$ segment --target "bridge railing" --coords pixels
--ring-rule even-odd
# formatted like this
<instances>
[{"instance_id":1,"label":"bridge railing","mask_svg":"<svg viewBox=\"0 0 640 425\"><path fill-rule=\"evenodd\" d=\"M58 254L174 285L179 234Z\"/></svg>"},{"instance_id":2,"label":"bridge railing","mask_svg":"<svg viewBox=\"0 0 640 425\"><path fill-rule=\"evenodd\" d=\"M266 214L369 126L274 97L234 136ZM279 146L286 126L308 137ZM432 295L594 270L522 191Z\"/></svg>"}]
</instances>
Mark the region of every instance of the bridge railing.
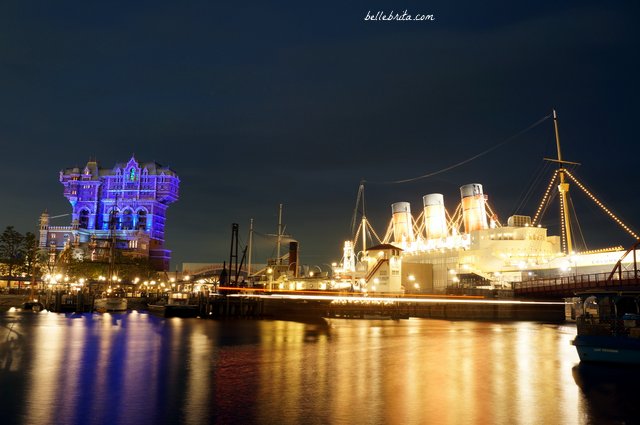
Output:
<instances>
[{"instance_id":1,"label":"bridge railing","mask_svg":"<svg viewBox=\"0 0 640 425\"><path fill-rule=\"evenodd\" d=\"M640 276L639 270L633 270L623 271L621 270L612 276L611 273L598 273L577 275L563 276L552 278L535 279L514 283L514 292L519 293L531 293L552 292L575 291L599 288L615 288L631 283L638 283Z\"/></svg>"},{"instance_id":2,"label":"bridge railing","mask_svg":"<svg viewBox=\"0 0 640 425\"><path fill-rule=\"evenodd\" d=\"M638 270L637 257L637 249L640 244L640 239L633 244L618 261L608 277L608 280L613 280L617 274L619 280L621 280L624 272L622 262L626 256L632 253L633 257L633 270L635 274L634 279L637 279Z\"/></svg>"}]
</instances>

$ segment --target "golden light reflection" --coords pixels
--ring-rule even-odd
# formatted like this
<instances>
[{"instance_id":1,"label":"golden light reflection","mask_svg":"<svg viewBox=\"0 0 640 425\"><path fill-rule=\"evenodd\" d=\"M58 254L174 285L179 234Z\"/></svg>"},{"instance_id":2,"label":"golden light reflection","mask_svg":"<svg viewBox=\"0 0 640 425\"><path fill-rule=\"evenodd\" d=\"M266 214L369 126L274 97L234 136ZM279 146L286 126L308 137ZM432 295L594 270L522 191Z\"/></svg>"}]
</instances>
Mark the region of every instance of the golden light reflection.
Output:
<instances>
[{"instance_id":1,"label":"golden light reflection","mask_svg":"<svg viewBox=\"0 0 640 425\"><path fill-rule=\"evenodd\" d=\"M23 399L30 424L54 423L64 411L66 420L78 422L87 412L106 423L276 423L281 424L318 423L428 423L449 424L472 423L580 423L591 407L572 378L572 367L579 362L575 350L569 343L575 334L575 327L523 322L480 322L419 319L399 320L366 320L332 319L308 323L262 320L219 321L192 319L162 319L144 314L64 315L43 313L3 322L5 333L10 328L19 334L24 348L13 353L12 373L26 373Z\"/></svg>"},{"instance_id":2,"label":"golden light reflection","mask_svg":"<svg viewBox=\"0 0 640 425\"><path fill-rule=\"evenodd\" d=\"M66 328L59 326L59 315L44 312L40 325L34 329L33 337L37 347L33 354L33 367L30 372L31 388L30 396L26 401L27 409L32 414L33 423L40 424L47 423L52 416L51 407L57 405L58 386L61 370L60 366L64 353L64 342L66 338L65 332ZM40 344L47 344L46 347L38 347Z\"/></svg>"},{"instance_id":3,"label":"golden light reflection","mask_svg":"<svg viewBox=\"0 0 640 425\"><path fill-rule=\"evenodd\" d=\"M187 361L189 366L187 370L185 402L185 424L190 424L197 425L207 423L210 412L210 408L211 388L209 380L212 364L209 354L212 343L205 333L196 332L185 336L188 342Z\"/></svg>"}]
</instances>

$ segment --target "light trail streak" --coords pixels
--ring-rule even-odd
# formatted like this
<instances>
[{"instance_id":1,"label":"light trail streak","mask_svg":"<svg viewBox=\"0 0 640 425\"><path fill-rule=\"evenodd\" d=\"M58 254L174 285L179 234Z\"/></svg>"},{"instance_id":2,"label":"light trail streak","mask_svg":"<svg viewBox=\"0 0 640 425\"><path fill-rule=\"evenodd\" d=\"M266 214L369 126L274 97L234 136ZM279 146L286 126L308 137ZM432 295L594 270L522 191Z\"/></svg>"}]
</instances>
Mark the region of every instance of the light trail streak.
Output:
<instances>
[{"instance_id":1,"label":"light trail streak","mask_svg":"<svg viewBox=\"0 0 640 425\"><path fill-rule=\"evenodd\" d=\"M457 303L478 304L543 305L564 305L564 302L544 301L499 300L488 300L480 297L464 298L460 296L452 297L445 296L429 297L373 297L334 295L284 294L270 294L272 295L243 293L244 294L229 294L230 297L240 297L270 299L313 300L325 300L338 301L348 303L413 303Z\"/></svg>"},{"instance_id":2,"label":"light trail streak","mask_svg":"<svg viewBox=\"0 0 640 425\"><path fill-rule=\"evenodd\" d=\"M277 289L251 288L225 287L218 287L218 291L222 290L238 292L244 292L252 294L258 292L273 295L275 294L280 295L298 295L302 294L316 296L321 292L323 295L330 295L339 296L345 298L362 298L366 296L361 292L328 291L306 290L296 290L294 294L292 294L292 290ZM484 299L484 296L462 295L439 295L435 294L423 295L416 294L411 297L419 298L426 297L424 298L461 299ZM405 297L402 295L395 294L393 295L380 295L379 298L393 299L395 300L401 297Z\"/></svg>"}]
</instances>

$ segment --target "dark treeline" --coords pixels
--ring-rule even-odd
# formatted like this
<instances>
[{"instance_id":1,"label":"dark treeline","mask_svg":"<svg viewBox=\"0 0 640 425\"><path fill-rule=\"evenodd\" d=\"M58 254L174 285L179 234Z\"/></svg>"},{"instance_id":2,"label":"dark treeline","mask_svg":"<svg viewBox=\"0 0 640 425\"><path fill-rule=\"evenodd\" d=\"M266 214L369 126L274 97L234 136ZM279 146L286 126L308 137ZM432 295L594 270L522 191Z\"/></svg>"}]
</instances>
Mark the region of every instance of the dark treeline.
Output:
<instances>
[{"instance_id":1,"label":"dark treeline","mask_svg":"<svg viewBox=\"0 0 640 425\"><path fill-rule=\"evenodd\" d=\"M0 273L7 282L7 286L11 287L11 281L17 277L29 277L37 275L40 271L40 265L38 260L39 254L38 245L35 234L28 232L23 234L15 230L13 226L8 226L0 235Z\"/></svg>"},{"instance_id":2,"label":"dark treeline","mask_svg":"<svg viewBox=\"0 0 640 425\"><path fill-rule=\"evenodd\" d=\"M22 286L22 282L41 282L46 275L60 274L71 280L82 278L88 281L96 280L101 276L108 275L109 265L104 261L91 261L85 258L81 249L66 246L62 251L58 251L40 247L35 234L28 232L23 234L15 230L13 226L7 226L0 236L0 280L5 281L7 287L11 287L13 282L17 282L17 286ZM158 278L158 273L146 258L131 258L116 251L115 256L116 269L114 271L122 283L130 283L136 278L141 281L154 279Z\"/></svg>"}]
</instances>

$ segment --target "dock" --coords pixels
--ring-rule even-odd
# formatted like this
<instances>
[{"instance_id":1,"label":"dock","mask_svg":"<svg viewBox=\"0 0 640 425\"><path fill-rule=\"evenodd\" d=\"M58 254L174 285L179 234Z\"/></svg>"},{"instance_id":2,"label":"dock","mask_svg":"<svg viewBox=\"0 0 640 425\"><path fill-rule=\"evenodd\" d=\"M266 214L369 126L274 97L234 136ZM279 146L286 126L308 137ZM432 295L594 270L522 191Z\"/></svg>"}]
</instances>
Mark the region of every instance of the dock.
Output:
<instances>
[{"instance_id":1,"label":"dock","mask_svg":"<svg viewBox=\"0 0 640 425\"><path fill-rule=\"evenodd\" d=\"M565 319L565 302L547 301L546 302L485 299L481 297L447 296L437 296L417 298L408 297L374 297L303 294L254 294L250 293L218 294L207 294L197 293L189 299L189 310L184 316L178 311L174 311L164 317L196 317L212 319L241 318L262 319L283 319L288 320L330 318L361 319L390 319L427 318L453 320L514 320L560 322ZM63 313L80 313L93 311L92 296L85 293L69 294L62 291L53 291L41 295L40 300L48 311ZM148 305L157 301L159 297L128 297L128 310L150 311ZM13 297L4 301L4 304L19 307L26 301L25 297Z\"/></svg>"}]
</instances>

